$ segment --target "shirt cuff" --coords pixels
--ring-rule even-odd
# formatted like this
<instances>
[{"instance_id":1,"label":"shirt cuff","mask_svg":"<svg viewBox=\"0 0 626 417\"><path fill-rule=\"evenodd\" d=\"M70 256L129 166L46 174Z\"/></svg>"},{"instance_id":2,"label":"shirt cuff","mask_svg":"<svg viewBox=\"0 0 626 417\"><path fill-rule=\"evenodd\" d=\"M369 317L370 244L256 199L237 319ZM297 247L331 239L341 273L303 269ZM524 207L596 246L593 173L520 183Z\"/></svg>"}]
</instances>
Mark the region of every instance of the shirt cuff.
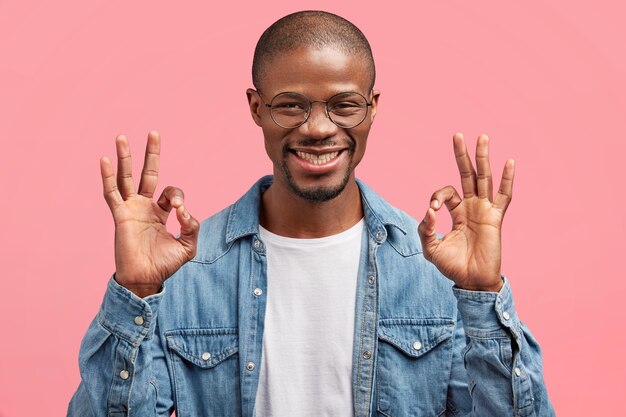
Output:
<instances>
[{"instance_id":1,"label":"shirt cuff","mask_svg":"<svg viewBox=\"0 0 626 417\"><path fill-rule=\"evenodd\" d=\"M136 346L140 344L143 339L150 339L154 333L158 309L166 288L163 285L158 293L148 296L142 299L115 281L113 275L109 281L98 317L99 323L114 335L126 340Z\"/></svg>"},{"instance_id":2,"label":"shirt cuff","mask_svg":"<svg viewBox=\"0 0 626 417\"><path fill-rule=\"evenodd\" d=\"M519 321L514 306L511 289L507 278L503 275L504 284L499 292L490 292L472 291L453 287L453 292L458 302L458 308L460 312L465 332L468 337L481 338L510 337L511 332L516 336L519 325Z\"/></svg>"}]
</instances>

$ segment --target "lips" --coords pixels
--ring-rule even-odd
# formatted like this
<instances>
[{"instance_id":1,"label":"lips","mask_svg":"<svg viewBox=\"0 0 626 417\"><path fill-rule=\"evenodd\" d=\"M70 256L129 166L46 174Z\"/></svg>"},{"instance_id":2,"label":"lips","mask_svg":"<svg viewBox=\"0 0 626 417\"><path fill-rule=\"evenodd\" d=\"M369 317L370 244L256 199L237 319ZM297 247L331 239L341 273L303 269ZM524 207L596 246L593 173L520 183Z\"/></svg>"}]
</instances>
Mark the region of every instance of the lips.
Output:
<instances>
[{"instance_id":1,"label":"lips","mask_svg":"<svg viewBox=\"0 0 626 417\"><path fill-rule=\"evenodd\" d=\"M299 168L303 172L307 172L313 174L326 174L335 170L338 165L345 163L348 153L345 148L334 147L323 148L301 147L288 149L293 158L292 160Z\"/></svg>"},{"instance_id":2,"label":"lips","mask_svg":"<svg viewBox=\"0 0 626 417\"><path fill-rule=\"evenodd\" d=\"M320 165L328 163L339 155L339 151L335 151L319 154L315 154L302 151L295 151L296 155L300 158L306 161L315 165Z\"/></svg>"}]
</instances>

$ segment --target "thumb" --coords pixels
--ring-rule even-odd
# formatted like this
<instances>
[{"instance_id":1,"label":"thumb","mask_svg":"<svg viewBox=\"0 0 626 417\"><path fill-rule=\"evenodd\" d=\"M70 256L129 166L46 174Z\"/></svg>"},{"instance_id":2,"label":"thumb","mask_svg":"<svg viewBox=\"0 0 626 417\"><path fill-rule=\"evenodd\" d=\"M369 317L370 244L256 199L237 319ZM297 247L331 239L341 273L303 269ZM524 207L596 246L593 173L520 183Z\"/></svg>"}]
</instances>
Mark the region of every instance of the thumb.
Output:
<instances>
[{"instance_id":1,"label":"thumb","mask_svg":"<svg viewBox=\"0 0 626 417\"><path fill-rule=\"evenodd\" d=\"M426 259L430 260L432 254L439 243L439 240L436 235L436 231L435 227L436 219L435 211L429 207L423 220L418 227L418 233L422 244L424 255Z\"/></svg>"},{"instance_id":2,"label":"thumb","mask_svg":"<svg viewBox=\"0 0 626 417\"><path fill-rule=\"evenodd\" d=\"M189 214L184 205L180 205L176 210L176 216L180 226L180 236L177 238L181 244L185 247L187 253L190 259L194 257L196 253L198 235L200 226L198 221Z\"/></svg>"}]
</instances>

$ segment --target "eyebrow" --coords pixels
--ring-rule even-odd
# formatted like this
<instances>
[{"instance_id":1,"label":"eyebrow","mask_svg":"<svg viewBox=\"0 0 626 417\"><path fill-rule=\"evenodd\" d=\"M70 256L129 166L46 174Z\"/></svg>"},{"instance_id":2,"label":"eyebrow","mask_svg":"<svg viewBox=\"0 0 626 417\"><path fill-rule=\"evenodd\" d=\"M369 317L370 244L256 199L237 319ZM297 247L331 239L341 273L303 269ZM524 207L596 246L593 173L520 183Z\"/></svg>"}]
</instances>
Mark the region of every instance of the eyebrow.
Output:
<instances>
[{"instance_id":1,"label":"eyebrow","mask_svg":"<svg viewBox=\"0 0 626 417\"><path fill-rule=\"evenodd\" d=\"M285 90L274 94L270 100L277 96L281 94L296 94L301 95L307 97L311 101L327 101L331 98L337 95L345 93L356 93L368 99L369 94L374 90L370 90L369 92L365 93L359 91L353 90L334 90L331 95L322 100L314 100L306 94L302 92L300 92L289 90ZM261 90L256 90L259 92Z\"/></svg>"}]
</instances>

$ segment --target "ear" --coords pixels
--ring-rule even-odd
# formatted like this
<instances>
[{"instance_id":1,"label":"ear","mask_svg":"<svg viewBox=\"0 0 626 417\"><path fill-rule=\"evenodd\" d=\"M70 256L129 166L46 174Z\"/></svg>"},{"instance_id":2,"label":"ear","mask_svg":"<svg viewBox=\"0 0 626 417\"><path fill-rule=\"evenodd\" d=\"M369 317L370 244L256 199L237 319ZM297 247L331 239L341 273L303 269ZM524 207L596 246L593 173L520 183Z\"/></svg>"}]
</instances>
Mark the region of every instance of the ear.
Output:
<instances>
[{"instance_id":1,"label":"ear","mask_svg":"<svg viewBox=\"0 0 626 417\"><path fill-rule=\"evenodd\" d=\"M373 122L376 114L377 112L377 107L380 95L380 91L378 90L372 90L372 102L370 110L370 122Z\"/></svg>"},{"instance_id":2,"label":"ear","mask_svg":"<svg viewBox=\"0 0 626 417\"><path fill-rule=\"evenodd\" d=\"M261 126L261 116L260 112L264 106L260 99L260 98L256 90L250 88L246 90L247 98L249 105L251 115L255 123L259 126Z\"/></svg>"}]
</instances>

